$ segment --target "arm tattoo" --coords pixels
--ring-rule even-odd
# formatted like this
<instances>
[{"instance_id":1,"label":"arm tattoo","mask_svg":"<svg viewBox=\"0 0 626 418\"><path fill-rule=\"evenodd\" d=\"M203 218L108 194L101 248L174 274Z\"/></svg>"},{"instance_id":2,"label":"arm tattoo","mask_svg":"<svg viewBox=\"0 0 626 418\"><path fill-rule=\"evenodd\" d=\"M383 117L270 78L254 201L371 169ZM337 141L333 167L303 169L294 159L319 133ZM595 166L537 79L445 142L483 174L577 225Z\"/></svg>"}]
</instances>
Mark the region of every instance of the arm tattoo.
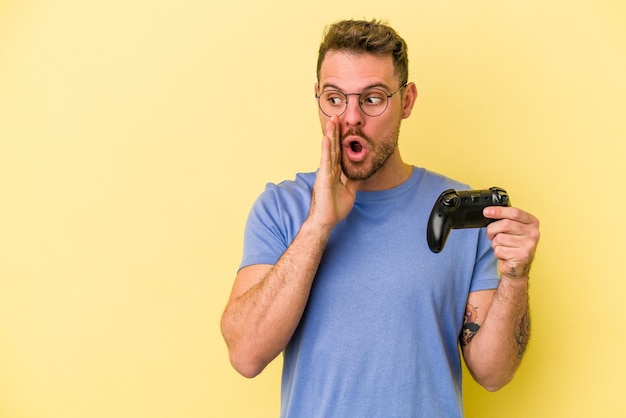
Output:
<instances>
[{"instance_id":1,"label":"arm tattoo","mask_svg":"<svg viewBox=\"0 0 626 418\"><path fill-rule=\"evenodd\" d=\"M527 311L524 311L520 317L516 326L515 338L517 345L517 355L520 360L523 356L527 347L530 335L530 318Z\"/></svg>"},{"instance_id":2,"label":"arm tattoo","mask_svg":"<svg viewBox=\"0 0 626 418\"><path fill-rule=\"evenodd\" d=\"M462 330L460 337L460 342L461 346L467 346L471 341L480 328L477 322L476 323L478 316L477 312L477 308L467 303L466 310Z\"/></svg>"}]
</instances>

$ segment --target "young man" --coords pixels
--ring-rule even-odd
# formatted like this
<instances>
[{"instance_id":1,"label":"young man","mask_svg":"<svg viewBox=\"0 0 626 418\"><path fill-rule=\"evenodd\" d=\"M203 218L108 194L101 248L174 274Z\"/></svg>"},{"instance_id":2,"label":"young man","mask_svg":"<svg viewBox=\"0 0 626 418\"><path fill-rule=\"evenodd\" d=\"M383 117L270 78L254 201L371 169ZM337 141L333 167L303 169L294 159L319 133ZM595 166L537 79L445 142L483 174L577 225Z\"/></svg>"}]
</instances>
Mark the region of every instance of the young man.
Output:
<instances>
[{"instance_id":1,"label":"young man","mask_svg":"<svg viewBox=\"0 0 626 418\"><path fill-rule=\"evenodd\" d=\"M246 227L244 256L222 319L222 329L234 368L247 377L255 376L280 353L284 353L281 417L462 417L460 340L463 357L474 379L489 390L497 390L510 381L520 363L528 340L528 275L539 237L538 220L528 213L513 207L491 207L484 210L485 217L498 219L486 228L454 230L440 254L431 253L426 242L426 225L433 205L440 193L447 188L465 189L469 186L403 162L398 145L400 122L410 116L418 91L408 79L407 45L392 28L375 21L342 21L329 27L319 50L318 79L315 89L323 135L320 167L316 173L298 174L295 180L269 185L254 205Z\"/></svg>"}]
</instances>

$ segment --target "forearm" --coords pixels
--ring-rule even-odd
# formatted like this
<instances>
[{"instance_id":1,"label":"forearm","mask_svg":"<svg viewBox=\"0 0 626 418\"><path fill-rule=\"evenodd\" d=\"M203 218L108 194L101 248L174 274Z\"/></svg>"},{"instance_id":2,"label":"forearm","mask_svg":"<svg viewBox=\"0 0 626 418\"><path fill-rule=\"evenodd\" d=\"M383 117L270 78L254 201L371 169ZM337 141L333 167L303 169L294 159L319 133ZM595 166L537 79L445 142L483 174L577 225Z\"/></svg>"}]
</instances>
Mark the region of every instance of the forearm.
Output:
<instances>
[{"instance_id":1,"label":"forearm","mask_svg":"<svg viewBox=\"0 0 626 418\"><path fill-rule=\"evenodd\" d=\"M255 284L239 295L234 294L228 304L222 318L222 332L228 346L232 364L242 374L248 377L253 377L262 371L286 346L298 325L304 311L315 275L330 233L330 231L315 226L309 222L305 222L295 239L275 265Z\"/></svg>"},{"instance_id":2,"label":"forearm","mask_svg":"<svg viewBox=\"0 0 626 418\"><path fill-rule=\"evenodd\" d=\"M354 205L359 182L342 178L340 120L335 116L326 125L325 135L322 141L322 153L319 168L313 188L309 215L295 238L274 266L263 271L242 269L237 276L231 297L222 318L222 332L227 343L232 364L243 375L251 377L257 374L285 348L301 320L321 258L333 228L348 215Z\"/></svg>"},{"instance_id":3,"label":"forearm","mask_svg":"<svg viewBox=\"0 0 626 418\"><path fill-rule=\"evenodd\" d=\"M486 317L479 330L469 344L463 348L466 363L474 379L488 390L495 391L507 384L513 377L522 360L530 336L530 318L528 300L528 277L512 278L503 276L492 302Z\"/></svg>"}]
</instances>

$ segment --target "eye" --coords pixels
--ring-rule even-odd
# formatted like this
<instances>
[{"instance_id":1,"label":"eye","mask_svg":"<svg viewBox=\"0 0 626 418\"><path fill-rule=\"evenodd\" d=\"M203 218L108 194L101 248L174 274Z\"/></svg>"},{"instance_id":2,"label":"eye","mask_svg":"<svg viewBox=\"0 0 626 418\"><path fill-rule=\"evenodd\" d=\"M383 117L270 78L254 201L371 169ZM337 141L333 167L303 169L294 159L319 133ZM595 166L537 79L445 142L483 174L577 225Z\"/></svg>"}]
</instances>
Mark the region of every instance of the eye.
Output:
<instances>
[{"instance_id":1,"label":"eye","mask_svg":"<svg viewBox=\"0 0 626 418\"><path fill-rule=\"evenodd\" d=\"M323 93L322 94L322 99L329 104L333 106L340 106L344 104L346 100L346 98L341 92L333 91L328 91Z\"/></svg>"},{"instance_id":2,"label":"eye","mask_svg":"<svg viewBox=\"0 0 626 418\"><path fill-rule=\"evenodd\" d=\"M381 90L376 89L363 92L361 96L361 100L363 105L372 106L379 106L384 104L387 98L386 93Z\"/></svg>"}]
</instances>

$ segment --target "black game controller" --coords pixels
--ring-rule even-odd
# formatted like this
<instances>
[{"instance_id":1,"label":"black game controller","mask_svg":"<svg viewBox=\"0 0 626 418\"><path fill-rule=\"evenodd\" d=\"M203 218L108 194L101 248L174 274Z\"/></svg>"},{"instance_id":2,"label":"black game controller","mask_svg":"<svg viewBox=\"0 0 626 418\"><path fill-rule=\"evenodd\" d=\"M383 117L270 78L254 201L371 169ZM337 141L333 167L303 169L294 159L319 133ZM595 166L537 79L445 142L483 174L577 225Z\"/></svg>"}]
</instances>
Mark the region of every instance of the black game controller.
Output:
<instances>
[{"instance_id":1,"label":"black game controller","mask_svg":"<svg viewBox=\"0 0 626 418\"><path fill-rule=\"evenodd\" d=\"M483 208L490 206L510 206L510 199L504 188L492 187L487 190L477 190L457 191L450 189L443 192L435 203L428 222L427 231L427 242L432 252L439 253L443 248L451 229L476 228L484 227L496 220L483 217Z\"/></svg>"}]
</instances>

